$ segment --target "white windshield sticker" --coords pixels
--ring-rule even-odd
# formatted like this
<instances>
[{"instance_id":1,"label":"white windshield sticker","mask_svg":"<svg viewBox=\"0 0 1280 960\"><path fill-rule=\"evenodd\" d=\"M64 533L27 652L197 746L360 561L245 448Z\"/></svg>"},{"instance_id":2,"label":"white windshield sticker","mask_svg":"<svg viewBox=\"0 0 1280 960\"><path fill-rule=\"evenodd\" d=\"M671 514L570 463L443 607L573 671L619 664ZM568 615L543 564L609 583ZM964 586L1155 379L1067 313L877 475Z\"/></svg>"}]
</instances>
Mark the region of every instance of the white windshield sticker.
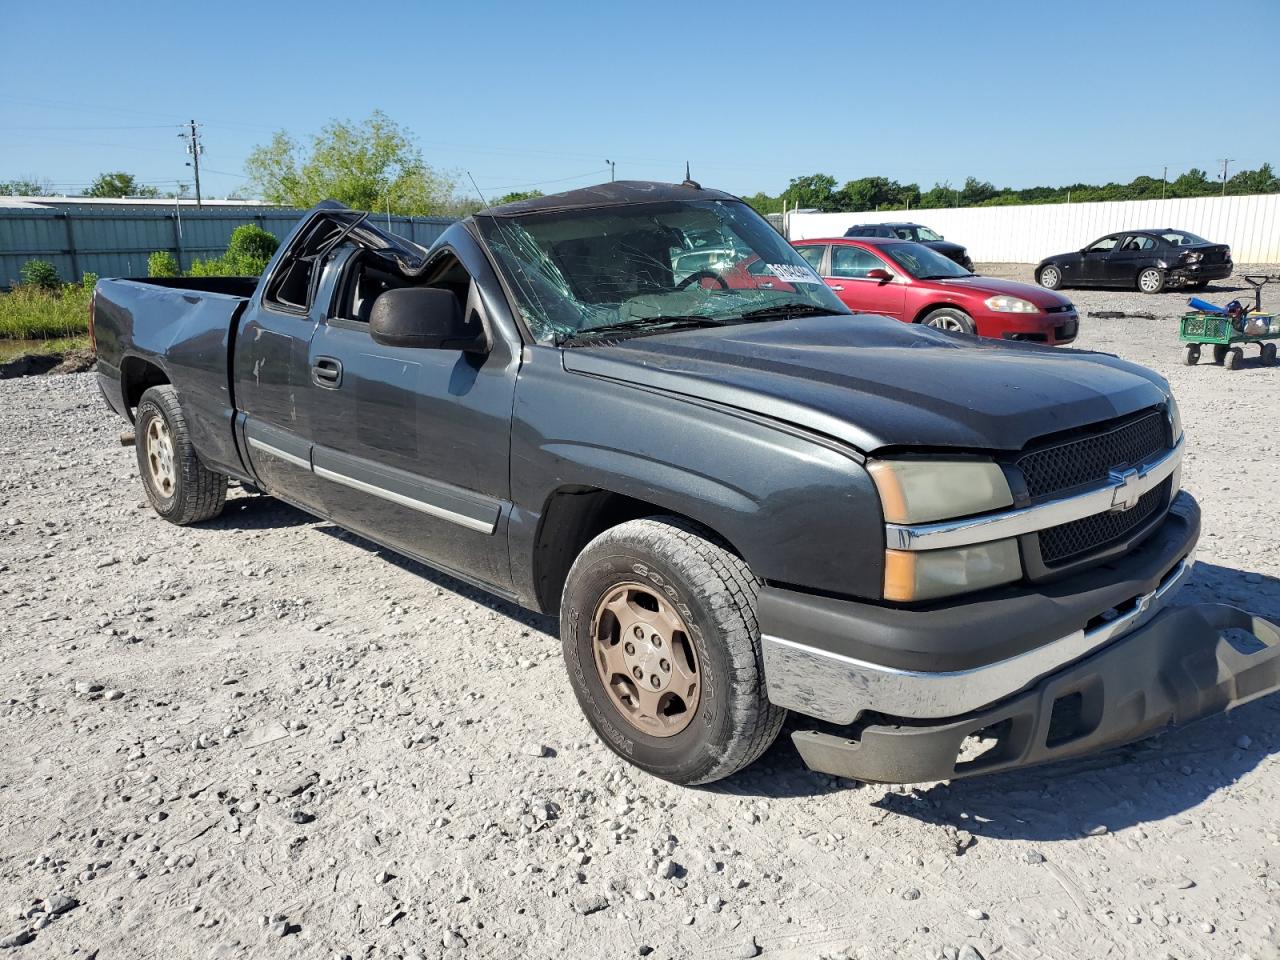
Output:
<instances>
[{"instance_id":1,"label":"white windshield sticker","mask_svg":"<svg viewBox=\"0 0 1280 960\"><path fill-rule=\"evenodd\" d=\"M780 279L791 283L812 284L822 284L821 280L810 268L787 264L775 264L771 263L766 265L770 272Z\"/></svg>"}]
</instances>

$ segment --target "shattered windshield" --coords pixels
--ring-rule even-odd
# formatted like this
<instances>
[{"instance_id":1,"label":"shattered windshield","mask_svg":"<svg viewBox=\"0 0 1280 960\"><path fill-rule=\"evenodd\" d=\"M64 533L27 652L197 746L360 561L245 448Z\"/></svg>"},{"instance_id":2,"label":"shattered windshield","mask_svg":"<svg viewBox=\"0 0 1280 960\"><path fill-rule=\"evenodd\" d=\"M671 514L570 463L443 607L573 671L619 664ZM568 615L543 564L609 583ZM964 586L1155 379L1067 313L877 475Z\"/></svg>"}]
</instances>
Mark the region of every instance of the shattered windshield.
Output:
<instances>
[{"instance_id":1,"label":"shattered windshield","mask_svg":"<svg viewBox=\"0 0 1280 960\"><path fill-rule=\"evenodd\" d=\"M554 211L514 217L476 217L481 231L513 288L524 320L537 341L558 343L658 331L684 325L719 325L785 317L849 312L798 253L754 211L740 202L710 200L649 203L571 211Z\"/></svg>"}]
</instances>

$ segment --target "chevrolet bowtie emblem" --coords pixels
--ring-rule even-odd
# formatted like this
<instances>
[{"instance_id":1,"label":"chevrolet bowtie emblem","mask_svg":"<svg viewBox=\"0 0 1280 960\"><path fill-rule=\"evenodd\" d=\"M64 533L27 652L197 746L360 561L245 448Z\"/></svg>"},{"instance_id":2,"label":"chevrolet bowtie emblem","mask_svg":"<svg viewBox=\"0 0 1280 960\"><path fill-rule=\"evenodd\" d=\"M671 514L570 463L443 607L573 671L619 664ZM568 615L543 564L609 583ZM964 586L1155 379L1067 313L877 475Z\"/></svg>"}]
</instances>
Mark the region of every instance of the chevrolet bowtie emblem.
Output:
<instances>
[{"instance_id":1,"label":"chevrolet bowtie emblem","mask_svg":"<svg viewBox=\"0 0 1280 960\"><path fill-rule=\"evenodd\" d=\"M1141 496L1141 492L1139 488L1139 473L1137 469L1132 468L1125 470L1110 470L1110 480L1114 484L1112 504L1110 510L1114 512L1125 512L1136 506Z\"/></svg>"}]
</instances>

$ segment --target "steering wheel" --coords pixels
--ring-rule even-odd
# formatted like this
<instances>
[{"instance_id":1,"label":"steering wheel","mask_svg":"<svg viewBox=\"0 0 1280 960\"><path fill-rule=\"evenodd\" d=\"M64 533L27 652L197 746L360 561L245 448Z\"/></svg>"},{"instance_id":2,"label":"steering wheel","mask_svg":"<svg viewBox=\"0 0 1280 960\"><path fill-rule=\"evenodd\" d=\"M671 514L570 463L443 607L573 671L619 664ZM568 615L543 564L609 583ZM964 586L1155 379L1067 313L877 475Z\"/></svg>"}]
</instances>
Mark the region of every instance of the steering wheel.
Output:
<instances>
[{"instance_id":1,"label":"steering wheel","mask_svg":"<svg viewBox=\"0 0 1280 960\"><path fill-rule=\"evenodd\" d=\"M719 274L703 269L695 272L686 277L677 284L675 288L676 291L683 291L696 281L700 281L704 279L709 279L718 283L721 289L728 289L728 284Z\"/></svg>"}]
</instances>

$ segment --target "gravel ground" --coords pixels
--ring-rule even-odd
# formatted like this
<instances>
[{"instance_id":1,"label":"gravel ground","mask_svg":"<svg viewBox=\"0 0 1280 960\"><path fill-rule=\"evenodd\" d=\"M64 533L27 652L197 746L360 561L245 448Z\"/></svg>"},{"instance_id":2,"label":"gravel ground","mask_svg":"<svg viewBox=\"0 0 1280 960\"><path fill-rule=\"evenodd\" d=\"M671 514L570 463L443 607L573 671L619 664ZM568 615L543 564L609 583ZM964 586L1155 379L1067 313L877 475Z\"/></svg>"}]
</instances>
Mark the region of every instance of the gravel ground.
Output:
<instances>
[{"instance_id":1,"label":"gravel ground","mask_svg":"<svg viewBox=\"0 0 1280 960\"><path fill-rule=\"evenodd\" d=\"M268 499L235 490L224 517L198 528L172 528L145 507L133 460L86 374L0 381L0 609L5 613L0 681L0 946L26 957L583 957L1226 958L1278 958L1280 830L1280 697L1105 756L1003 776L907 789L860 786L805 771L786 737L750 770L710 789L679 789L631 770L595 741L564 679L553 620L527 614ZM1078 347L1111 351L1159 369L1180 395L1190 446L1183 479L1205 508L1199 567L1184 599L1231 601L1280 621L1276 413L1280 369L1183 367L1175 327L1184 296L1071 291L1084 320ZM1154 311L1157 320L1095 320L1082 315L1094 309ZM1028 265L997 265L990 272L1026 279ZM1226 301L1236 285L1224 282L1204 295Z\"/></svg>"}]
</instances>

